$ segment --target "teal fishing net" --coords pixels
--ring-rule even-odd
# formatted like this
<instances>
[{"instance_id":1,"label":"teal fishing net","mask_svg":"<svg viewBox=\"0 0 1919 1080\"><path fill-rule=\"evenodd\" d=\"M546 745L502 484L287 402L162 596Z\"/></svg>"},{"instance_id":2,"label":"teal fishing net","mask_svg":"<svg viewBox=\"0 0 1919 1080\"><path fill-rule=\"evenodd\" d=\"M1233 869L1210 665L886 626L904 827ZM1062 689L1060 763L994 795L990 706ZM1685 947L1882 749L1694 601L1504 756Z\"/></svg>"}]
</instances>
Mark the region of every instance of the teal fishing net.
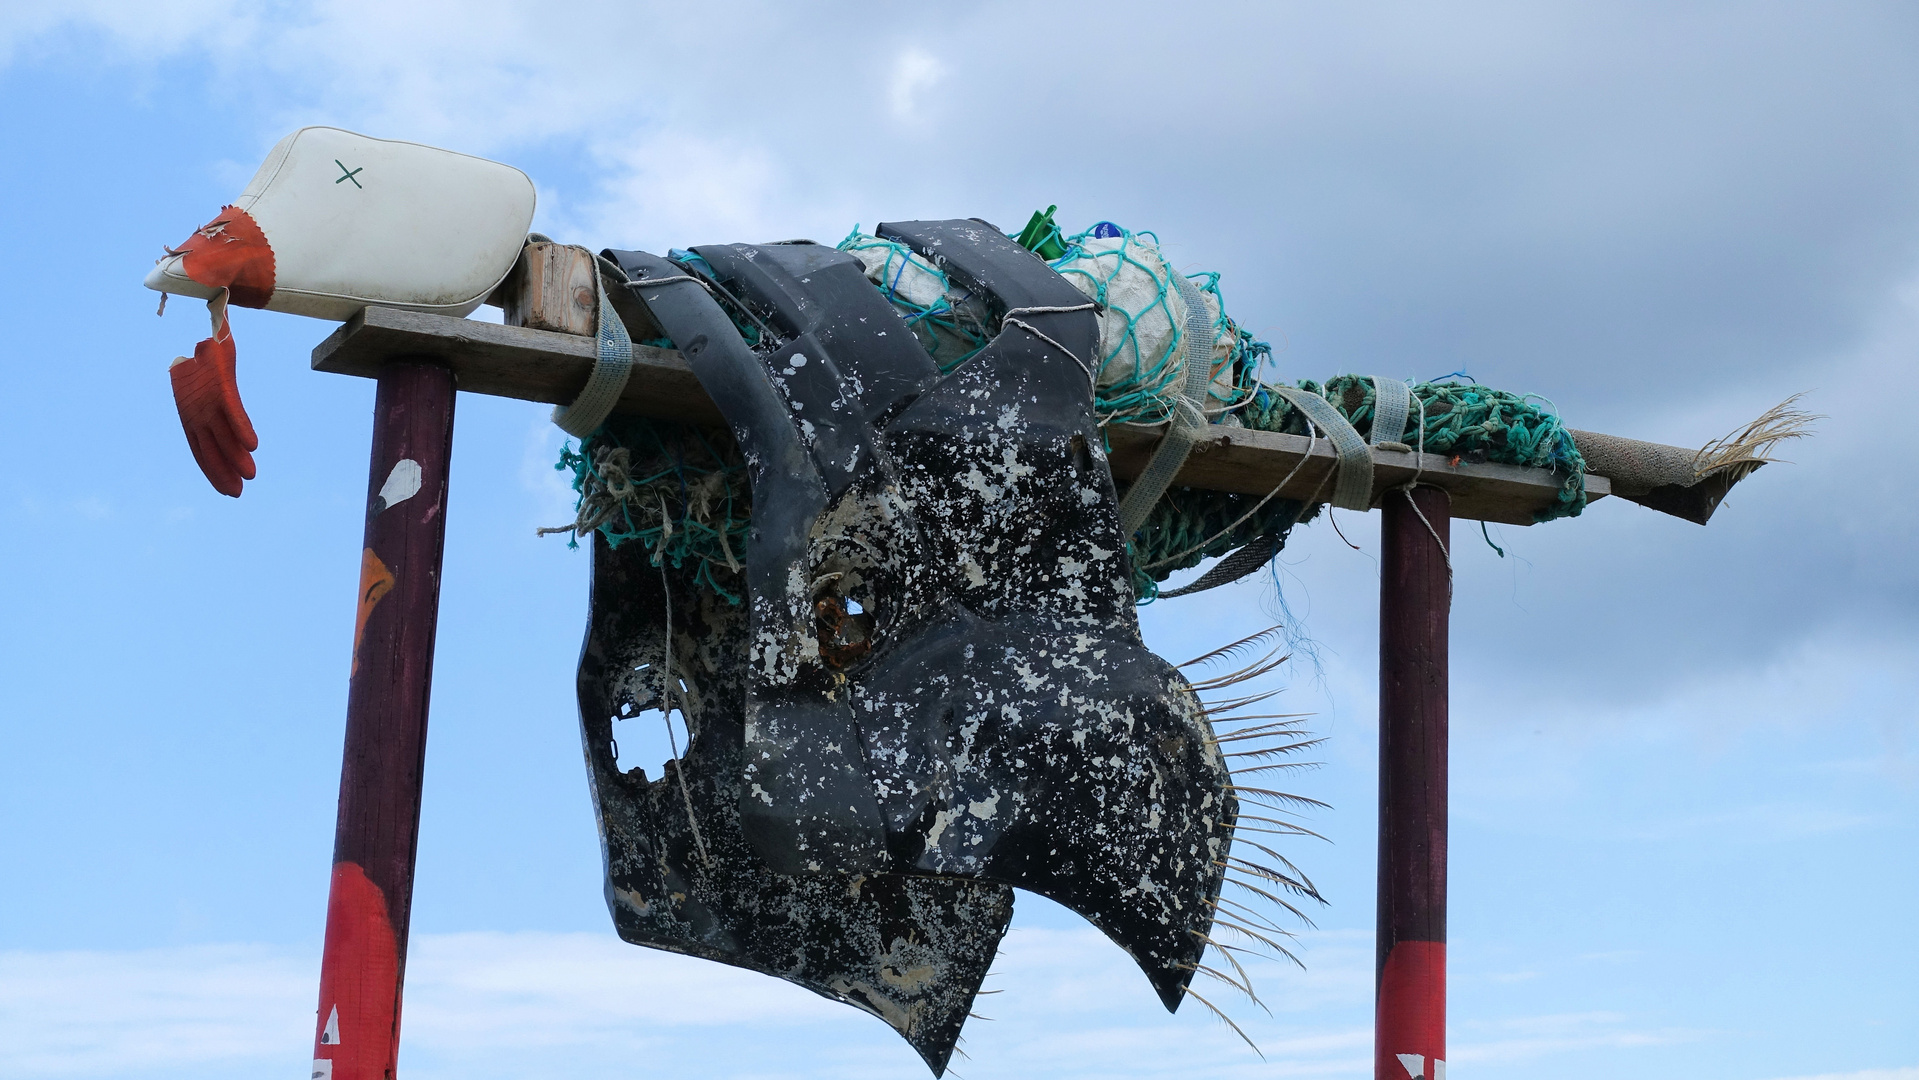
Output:
<instances>
[{"instance_id":1,"label":"teal fishing net","mask_svg":"<svg viewBox=\"0 0 1919 1080\"><path fill-rule=\"evenodd\" d=\"M1470 382L1442 380L1412 385L1413 405L1404 431L1378 441L1394 441L1471 463L1492 462L1553 470L1562 480L1555 501L1535 516L1536 523L1579 515L1585 507L1584 460L1570 434L1553 411L1536 403L1532 395L1520 395ZM1371 377L1341 374L1321 385L1305 380L1296 385L1324 396L1364 436L1371 438L1375 393ZM1306 434L1305 420L1290 403L1261 387L1238 413L1241 422L1254 429Z\"/></svg>"},{"instance_id":2,"label":"teal fishing net","mask_svg":"<svg viewBox=\"0 0 1919 1080\"><path fill-rule=\"evenodd\" d=\"M1379 441L1396 441L1436 454L1476 463L1487 461L1553 470L1561 481L1555 501L1535 515L1537 523L1579 515L1585 507L1584 461L1569 433L1554 414L1525 397L1470 382L1434 381L1411 386L1413 402L1404 430ZM1160 583L1176 572L1251 545L1264 545L1269 558L1280 550L1292 527L1314 518L1323 504L1275 498L1263 502L1256 496L1175 487L1168 490L1129 543L1136 595L1143 604L1157 597ZM1295 385L1324 397L1364 436L1371 440L1375 393L1371 377L1342 374L1320 384L1304 379ZM1305 436L1310 431L1304 414L1260 382L1235 416L1247 428Z\"/></svg>"},{"instance_id":3,"label":"teal fishing net","mask_svg":"<svg viewBox=\"0 0 1919 1080\"><path fill-rule=\"evenodd\" d=\"M734 605L742 599L738 578L751 516L750 484L732 439L688 425L628 416L614 416L576 448L566 445L555 468L573 473L572 488L578 493L576 522L540 533L572 532L576 538L598 531L613 548L635 541L652 553L651 563L659 566L663 560L676 569L695 564L695 581Z\"/></svg>"},{"instance_id":4,"label":"teal fishing net","mask_svg":"<svg viewBox=\"0 0 1919 1080\"><path fill-rule=\"evenodd\" d=\"M869 279L898 310L919 343L938 364L943 373L953 371L987 344L991 336L986 308L968 290L954 285L941 268L901 243L864 233L857 226L836 247L857 257L865 268Z\"/></svg>"},{"instance_id":5,"label":"teal fishing net","mask_svg":"<svg viewBox=\"0 0 1919 1080\"><path fill-rule=\"evenodd\" d=\"M581 444L564 448L556 468L572 473L579 517L574 524L541 532L601 533L612 546L635 541L677 569L692 561L698 581L732 604L740 602L739 572L752 509L748 479L730 439L689 425L616 416ZM1101 352L1095 372L1095 401L1102 423L1164 424L1178 399L1187 305L1153 234L1103 222L1079 233L1065 234L1047 208L1014 237L1101 305ZM1456 459L1551 469L1562 481L1555 501L1535 516L1539 522L1577 515L1585 508L1584 459L1555 413L1534 398L1451 378L1414 384L1406 429L1387 439ZM1301 500L1172 487L1166 492L1128 543L1136 600L1149 604L1170 575L1242 549L1264 562L1278 553L1293 528L1316 517L1330 491ZM982 303L930 261L900 244L855 229L837 247L855 256L943 372L956 369L998 333ZM1216 272L1184 275L1205 306L1214 374L1205 409L1214 421L1297 435L1310 434L1305 417L1261 379L1272 350L1228 317ZM1376 392L1370 377L1342 374L1319 384L1306 379L1295 385L1325 397L1363 436L1371 437ZM747 311L730 312L749 345L759 342L763 330ZM675 261L710 275L697 255L674 250Z\"/></svg>"},{"instance_id":6,"label":"teal fishing net","mask_svg":"<svg viewBox=\"0 0 1919 1080\"><path fill-rule=\"evenodd\" d=\"M1070 236L1061 233L1049 211L1037 215L1016 239L1049 260L1050 265L1100 307L1100 356L1095 359L1095 407L1102 423L1164 424L1179 400L1189 328L1187 302L1154 234L1104 222ZM856 227L837 247L861 260L870 281L896 307L921 344L945 371L952 371L985 345L996 330L983 306L936 265L900 243L868 234ZM1253 374L1270 349L1228 318L1217 272L1182 275L1206 309L1202 320L1213 336L1200 350L1213 367L1207 411L1216 417L1247 401L1254 387Z\"/></svg>"}]
</instances>

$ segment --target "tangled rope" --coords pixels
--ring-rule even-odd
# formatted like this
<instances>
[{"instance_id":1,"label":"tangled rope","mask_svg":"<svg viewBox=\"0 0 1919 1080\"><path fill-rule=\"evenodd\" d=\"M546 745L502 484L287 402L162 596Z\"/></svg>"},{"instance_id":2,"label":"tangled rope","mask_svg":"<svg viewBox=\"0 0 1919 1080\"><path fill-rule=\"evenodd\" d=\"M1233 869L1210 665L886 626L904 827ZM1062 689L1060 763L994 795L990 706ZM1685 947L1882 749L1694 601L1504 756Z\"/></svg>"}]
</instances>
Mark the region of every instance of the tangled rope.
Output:
<instances>
[{"instance_id":1,"label":"tangled rope","mask_svg":"<svg viewBox=\"0 0 1919 1080\"><path fill-rule=\"evenodd\" d=\"M614 417L575 448L564 446L556 470L573 472L573 488L578 494L576 519L572 524L539 529L539 534L573 533L569 546L577 547L578 538L599 531L612 549L636 540L651 552L651 565L681 567L690 559L696 564L695 582L735 605L740 604L739 579L751 514L750 486L744 466L731 442L719 449L696 427L634 417Z\"/></svg>"}]
</instances>

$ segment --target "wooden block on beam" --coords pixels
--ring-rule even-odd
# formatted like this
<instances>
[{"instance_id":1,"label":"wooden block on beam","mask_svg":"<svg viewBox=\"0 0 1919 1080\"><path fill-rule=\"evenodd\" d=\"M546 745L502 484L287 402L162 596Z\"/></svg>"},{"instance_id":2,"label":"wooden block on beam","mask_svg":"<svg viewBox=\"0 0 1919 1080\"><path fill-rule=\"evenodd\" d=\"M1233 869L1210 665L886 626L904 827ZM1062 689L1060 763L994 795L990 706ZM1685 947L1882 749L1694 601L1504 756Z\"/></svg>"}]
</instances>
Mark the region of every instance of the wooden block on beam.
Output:
<instances>
[{"instance_id":1,"label":"wooden block on beam","mask_svg":"<svg viewBox=\"0 0 1919 1080\"><path fill-rule=\"evenodd\" d=\"M597 334L598 289L596 258L584 247L546 242L526 243L516 266L499 292L505 325L586 336Z\"/></svg>"},{"instance_id":2,"label":"wooden block on beam","mask_svg":"<svg viewBox=\"0 0 1919 1080\"><path fill-rule=\"evenodd\" d=\"M589 337L372 306L349 320L313 350L313 369L374 378L385 361L404 356L429 356L451 367L463 391L555 404L571 403L583 388L595 358L595 342ZM1174 482L1178 486L1265 495L1291 475L1281 497L1329 499L1336 458L1328 441L1215 425L1199 442ZM1558 478L1547 470L1489 463L1452 465L1443 456L1375 450L1375 495L1415 478L1450 492L1454 517L1525 525L1558 494ZM616 411L663 419L719 424L721 417L678 351L634 345L634 370ZM1123 480L1138 475L1161 435L1158 429L1116 424L1108 429L1113 471ZM1612 490L1603 476L1587 476L1588 499L1602 498Z\"/></svg>"}]
</instances>

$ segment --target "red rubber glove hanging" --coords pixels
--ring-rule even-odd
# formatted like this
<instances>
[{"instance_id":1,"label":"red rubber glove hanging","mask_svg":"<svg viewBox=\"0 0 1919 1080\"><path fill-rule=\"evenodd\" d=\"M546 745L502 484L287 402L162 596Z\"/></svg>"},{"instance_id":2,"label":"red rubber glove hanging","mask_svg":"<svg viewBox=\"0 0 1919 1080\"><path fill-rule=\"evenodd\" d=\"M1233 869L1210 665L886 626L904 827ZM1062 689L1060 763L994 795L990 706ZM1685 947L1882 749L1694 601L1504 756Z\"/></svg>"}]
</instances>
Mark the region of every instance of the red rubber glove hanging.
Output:
<instances>
[{"instance_id":1,"label":"red rubber glove hanging","mask_svg":"<svg viewBox=\"0 0 1919 1080\"><path fill-rule=\"evenodd\" d=\"M258 438L240 399L237 387L235 342L226 314L225 291L209 303L214 325L213 336L198 342L192 357L177 357L169 370L176 406L193 456L215 490L236 499L242 493L243 481L254 479L257 470L250 452L258 448Z\"/></svg>"},{"instance_id":2,"label":"red rubber glove hanging","mask_svg":"<svg viewBox=\"0 0 1919 1080\"><path fill-rule=\"evenodd\" d=\"M258 225L243 211L229 206L169 255L183 255L181 271L192 280L220 290L208 303L213 335L199 342L191 357L178 357L168 370L180 419L194 458L214 488L226 496L239 497L245 481L257 475L252 453L258 446L258 437L241 401L237 387L235 342L226 309L229 297L241 306L264 307L274 289L274 255Z\"/></svg>"}]
</instances>

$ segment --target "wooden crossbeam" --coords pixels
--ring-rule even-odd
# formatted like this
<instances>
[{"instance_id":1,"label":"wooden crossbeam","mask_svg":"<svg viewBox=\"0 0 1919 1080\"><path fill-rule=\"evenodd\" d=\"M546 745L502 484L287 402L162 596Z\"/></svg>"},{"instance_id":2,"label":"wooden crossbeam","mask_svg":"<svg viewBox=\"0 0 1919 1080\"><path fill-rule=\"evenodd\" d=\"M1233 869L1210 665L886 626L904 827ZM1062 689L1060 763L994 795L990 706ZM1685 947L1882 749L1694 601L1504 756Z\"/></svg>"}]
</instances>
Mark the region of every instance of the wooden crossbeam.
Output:
<instances>
[{"instance_id":1,"label":"wooden crossbeam","mask_svg":"<svg viewBox=\"0 0 1919 1080\"><path fill-rule=\"evenodd\" d=\"M370 306L343 325L313 351L314 370L376 378L385 363L398 357L430 357L452 369L461 391L554 404L570 403L584 386L595 358L595 339L585 336ZM1212 424L1174 481L1176 485L1201 489L1297 498L1330 499L1336 456L1326 440ZM1454 517L1526 526L1555 498L1561 481L1549 470L1492 463L1455 463L1442 455L1374 450L1376 494L1414 480L1449 492ZM634 369L616 411L670 420L719 423L721 416L678 351L634 345ZM1138 475L1159 438L1160 428L1113 424L1107 429L1113 470L1123 480ZM1607 476L1586 476L1588 501L1606 496L1612 489Z\"/></svg>"}]
</instances>

